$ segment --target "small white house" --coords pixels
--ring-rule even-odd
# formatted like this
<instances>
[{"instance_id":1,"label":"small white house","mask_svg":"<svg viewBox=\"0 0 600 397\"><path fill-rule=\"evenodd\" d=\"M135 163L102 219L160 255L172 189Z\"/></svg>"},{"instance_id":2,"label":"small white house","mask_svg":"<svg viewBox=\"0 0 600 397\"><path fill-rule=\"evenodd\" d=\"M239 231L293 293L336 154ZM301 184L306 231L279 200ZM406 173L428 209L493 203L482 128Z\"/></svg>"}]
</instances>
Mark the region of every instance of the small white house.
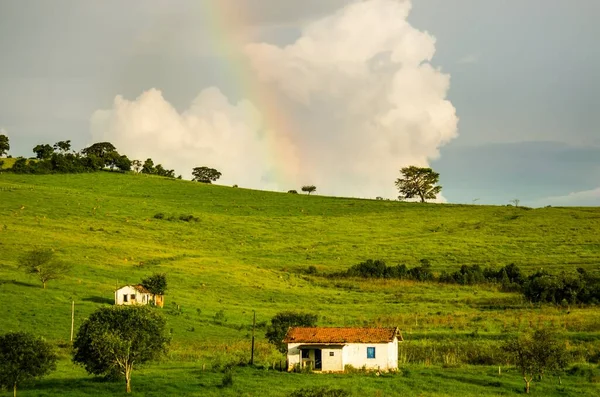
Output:
<instances>
[{"instance_id":1,"label":"small white house","mask_svg":"<svg viewBox=\"0 0 600 397\"><path fill-rule=\"evenodd\" d=\"M127 285L120 288L115 291L115 305L146 305L152 303L162 307L164 301L162 295L155 295L140 284L136 285Z\"/></svg>"},{"instance_id":2,"label":"small white house","mask_svg":"<svg viewBox=\"0 0 600 397\"><path fill-rule=\"evenodd\" d=\"M291 370L298 366L303 368L310 366L313 370L328 372L344 372L345 366L350 365L356 368L365 368L371 370L389 371L398 369L398 339L403 340L397 328L350 328L292 327L288 331L283 341L288 347L288 369Z\"/></svg>"}]
</instances>

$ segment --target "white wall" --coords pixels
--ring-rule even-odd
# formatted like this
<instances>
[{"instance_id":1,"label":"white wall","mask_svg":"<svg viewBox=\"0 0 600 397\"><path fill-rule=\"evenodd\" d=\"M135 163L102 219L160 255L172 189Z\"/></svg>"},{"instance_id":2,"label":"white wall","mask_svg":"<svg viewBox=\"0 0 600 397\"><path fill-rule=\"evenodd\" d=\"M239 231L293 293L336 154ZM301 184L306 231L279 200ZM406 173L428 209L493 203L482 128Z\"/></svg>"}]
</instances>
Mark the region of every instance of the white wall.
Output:
<instances>
[{"instance_id":1,"label":"white wall","mask_svg":"<svg viewBox=\"0 0 600 397\"><path fill-rule=\"evenodd\" d=\"M116 291L115 292L115 305L126 305L139 304L143 305L148 304L151 298L151 294L141 293L131 286L125 286ZM131 301L131 295L135 295L135 301ZM127 295L127 301L126 303L123 296Z\"/></svg>"},{"instance_id":2,"label":"white wall","mask_svg":"<svg viewBox=\"0 0 600 397\"><path fill-rule=\"evenodd\" d=\"M393 369L397 369L398 365L398 342L396 337L392 343L372 344L367 343L363 344L349 344L344 347L343 352L343 365L351 365L356 368L361 368L364 366L368 369L380 369L384 371ZM375 347L375 358L371 359L367 357L367 347Z\"/></svg>"},{"instance_id":3,"label":"white wall","mask_svg":"<svg viewBox=\"0 0 600 397\"><path fill-rule=\"evenodd\" d=\"M394 370L398 368L398 341L396 337L393 342L378 344L348 344L341 349L338 347L332 347L322 348L322 371L343 371L346 365L351 365L358 369L364 366L368 369L374 370L379 369L383 371ZM297 347L308 343L290 343L288 346L288 363L290 371L297 364L301 364L301 352ZM375 347L375 359L367 359L367 347ZM314 361L314 355L311 350L310 360ZM334 353L334 357L329 355L330 351Z\"/></svg>"}]
</instances>

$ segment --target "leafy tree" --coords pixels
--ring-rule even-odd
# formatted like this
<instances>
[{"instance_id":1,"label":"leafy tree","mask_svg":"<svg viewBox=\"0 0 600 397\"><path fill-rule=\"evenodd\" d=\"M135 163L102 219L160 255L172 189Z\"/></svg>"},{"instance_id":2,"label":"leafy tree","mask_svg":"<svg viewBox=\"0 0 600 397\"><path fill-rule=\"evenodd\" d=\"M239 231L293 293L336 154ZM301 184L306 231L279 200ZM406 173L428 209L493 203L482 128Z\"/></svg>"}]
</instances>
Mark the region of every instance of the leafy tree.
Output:
<instances>
[{"instance_id":1,"label":"leafy tree","mask_svg":"<svg viewBox=\"0 0 600 397\"><path fill-rule=\"evenodd\" d=\"M61 151L59 152L65 153L69 152L71 149L71 141L69 140L65 140L67 141L61 141L57 142L54 146L54 150L57 151Z\"/></svg>"},{"instance_id":2,"label":"leafy tree","mask_svg":"<svg viewBox=\"0 0 600 397\"><path fill-rule=\"evenodd\" d=\"M29 274L36 276L42 283L45 289L48 281L61 278L70 271L70 266L66 263L55 260L53 251L48 249L35 249L24 254L19 260L19 267Z\"/></svg>"},{"instance_id":3,"label":"leafy tree","mask_svg":"<svg viewBox=\"0 0 600 397\"><path fill-rule=\"evenodd\" d=\"M129 171L131 170L132 162L126 155L119 155L116 159L114 164L119 170L124 171Z\"/></svg>"},{"instance_id":4,"label":"leafy tree","mask_svg":"<svg viewBox=\"0 0 600 397\"><path fill-rule=\"evenodd\" d=\"M153 294L158 295L164 295L167 288L166 274L162 273L156 273L145 279L140 283Z\"/></svg>"},{"instance_id":5,"label":"leafy tree","mask_svg":"<svg viewBox=\"0 0 600 397\"><path fill-rule=\"evenodd\" d=\"M42 145L37 145L33 148L33 152L35 153L37 158L43 160L48 159L53 155L54 151L53 147L48 144L40 144Z\"/></svg>"},{"instance_id":6,"label":"leafy tree","mask_svg":"<svg viewBox=\"0 0 600 397\"><path fill-rule=\"evenodd\" d=\"M140 172L142 168L142 164L140 160L133 160L132 163L132 167L135 172L138 173Z\"/></svg>"},{"instance_id":7,"label":"leafy tree","mask_svg":"<svg viewBox=\"0 0 600 397\"><path fill-rule=\"evenodd\" d=\"M115 370L125 376L127 393L131 392L131 377L134 365L153 360L166 353L170 339L167 335L165 319L158 313L145 306L116 306L102 308L91 314L80 327L74 342L73 361L82 365L88 373L99 375L108 374Z\"/></svg>"},{"instance_id":8,"label":"leafy tree","mask_svg":"<svg viewBox=\"0 0 600 397\"><path fill-rule=\"evenodd\" d=\"M218 180L222 175L220 172L215 169L203 166L204 167L195 167L192 172L193 177L193 181L210 184L214 181Z\"/></svg>"},{"instance_id":9,"label":"leafy tree","mask_svg":"<svg viewBox=\"0 0 600 397\"><path fill-rule=\"evenodd\" d=\"M99 158L105 158L110 153L117 151L115 146L108 142L98 142L100 143L95 143L88 147L83 149L81 152L86 156L94 155Z\"/></svg>"},{"instance_id":10,"label":"leafy tree","mask_svg":"<svg viewBox=\"0 0 600 397\"><path fill-rule=\"evenodd\" d=\"M301 188L301 189L303 192L307 192L309 195L313 192L316 191L316 186L312 185L306 185Z\"/></svg>"},{"instance_id":11,"label":"leafy tree","mask_svg":"<svg viewBox=\"0 0 600 397\"><path fill-rule=\"evenodd\" d=\"M530 388L530 384L536 374L542 377L546 371L562 371L568 364L568 358L564 344L559 342L554 333L546 329L539 329L531 333L522 334L517 337L506 342L503 350L508 354L512 361L519 370L525 383L525 392L529 394Z\"/></svg>"},{"instance_id":12,"label":"leafy tree","mask_svg":"<svg viewBox=\"0 0 600 397\"><path fill-rule=\"evenodd\" d=\"M56 362L58 358L49 344L43 340L25 332L18 332L0 335L0 386L13 389L13 395L16 397L18 384L29 379L41 377L56 369Z\"/></svg>"},{"instance_id":13,"label":"leafy tree","mask_svg":"<svg viewBox=\"0 0 600 397\"><path fill-rule=\"evenodd\" d=\"M143 164L141 172L145 174L154 174L156 171L154 167L154 163L152 159L150 158L147 158Z\"/></svg>"},{"instance_id":14,"label":"leafy tree","mask_svg":"<svg viewBox=\"0 0 600 397\"><path fill-rule=\"evenodd\" d=\"M8 136L3 134L0 134L0 156L7 154L10 149L10 145Z\"/></svg>"},{"instance_id":15,"label":"leafy tree","mask_svg":"<svg viewBox=\"0 0 600 397\"><path fill-rule=\"evenodd\" d=\"M431 168L425 168L414 166L409 166L401 169L402 178L398 178L395 183L400 193L399 199L401 200L415 198L419 197L422 203L429 199L435 199L443 187L435 185L439 182L439 173L434 172Z\"/></svg>"},{"instance_id":16,"label":"leafy tree","mask_svg":"<svg viewBox=\"0 0 600 397\"><path fill-rule=\"evenodd\" d=\"M317 316L312 314L289 311L285 312L281 312L271 319L271 323L267 328L266 337L268 341L277 347L280 352L285 353L288 347L282 342L289 328L294 326L309 327L316 326Z\"/></svg>"}]
</instances>

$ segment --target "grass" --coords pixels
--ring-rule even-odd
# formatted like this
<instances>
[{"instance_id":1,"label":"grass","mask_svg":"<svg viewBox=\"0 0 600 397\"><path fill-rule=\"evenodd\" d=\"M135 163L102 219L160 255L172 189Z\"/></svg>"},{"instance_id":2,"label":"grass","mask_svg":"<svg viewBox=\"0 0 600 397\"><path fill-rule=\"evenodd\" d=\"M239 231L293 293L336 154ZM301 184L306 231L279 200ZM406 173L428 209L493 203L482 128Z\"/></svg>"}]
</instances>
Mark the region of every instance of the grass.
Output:
<instances>
[{"instance_id":1,"label":"grass","mask_svg":"<svg viewBox=\"0 0 600 397\"><path fill-rule=\"evenodd\" d=\"M487 385L490 367L443 368L435 361L427 368L425 360L406 363L412 375L380 378L357 375L296 375L246 368L236 370L233 388L218 388L223 375L216 369L228 362L247 361L253 309L257 311L258 364L262 369L283 358L262 339L267 321L279 311L299 309L319 314L319 325L346 326L400 326L406 341L423 347L436 341L474 340L478 344L494 344L518 332L540 325L556 327L568 340L581 362L590 358L600 345L600 315L597 307L530 306L518 294L499 292L496 286L462 286L392 280L332 280L303 274L309 265L326 272L339 271L368 258L413 266L428 258L435 271L455 270L463 264L501 267L513 262L528 273L542 268L555 272L581 267L597 272L600 258L600 208L550 208L532 209L496 206L437 205L285 194L217 186L146 176L103 172L77 175L28 175L0 174L0 332L28 330L59 344L69 342L71 298L76 302L76 328L95 308L112 303L114 287L139 281L154 272L167 272L169 285L164 311L173 334L171 353L164 363L149 365L134 372L134 388L145 395L166 394L239 395L282 395L303 385L324 384L351 389L358 395L420 394L427 395L511 394L520 388L518 376L499 379L501 386ZM97 392L112 396L123 385L98 382L70 363L66 353L56 374L31 385L30 395L84 395ZM74 265L72 273L64 279L50 282L47 289L18 270L17 261L22 252L37 247L54 249L57 257ZM566 381L563 394L590 393L596 385L573 376ZM551 394L559 389L544 382L539 389ZM209 369L198 373L203 363ZM214 318L221 310L225 318Z\"/></svg>"}]
</instances>

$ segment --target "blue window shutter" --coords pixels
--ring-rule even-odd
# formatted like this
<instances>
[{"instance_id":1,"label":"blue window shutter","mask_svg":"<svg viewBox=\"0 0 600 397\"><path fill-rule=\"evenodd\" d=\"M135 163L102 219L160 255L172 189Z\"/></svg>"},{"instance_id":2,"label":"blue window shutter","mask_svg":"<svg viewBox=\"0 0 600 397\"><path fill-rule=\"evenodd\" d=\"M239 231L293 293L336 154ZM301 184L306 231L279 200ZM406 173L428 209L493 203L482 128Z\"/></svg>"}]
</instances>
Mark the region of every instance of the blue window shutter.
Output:
<instances>
[{"instance_id":1,"label":"blue window shutter","mask_svg":"<svg viewBox=\"0 0 600 397\"><path fill-rule=\"evenodd\" d=\"M367 358L370 359L374 359L375 357L375 347L367 347Z\"/></svg>"}]
</instances>

